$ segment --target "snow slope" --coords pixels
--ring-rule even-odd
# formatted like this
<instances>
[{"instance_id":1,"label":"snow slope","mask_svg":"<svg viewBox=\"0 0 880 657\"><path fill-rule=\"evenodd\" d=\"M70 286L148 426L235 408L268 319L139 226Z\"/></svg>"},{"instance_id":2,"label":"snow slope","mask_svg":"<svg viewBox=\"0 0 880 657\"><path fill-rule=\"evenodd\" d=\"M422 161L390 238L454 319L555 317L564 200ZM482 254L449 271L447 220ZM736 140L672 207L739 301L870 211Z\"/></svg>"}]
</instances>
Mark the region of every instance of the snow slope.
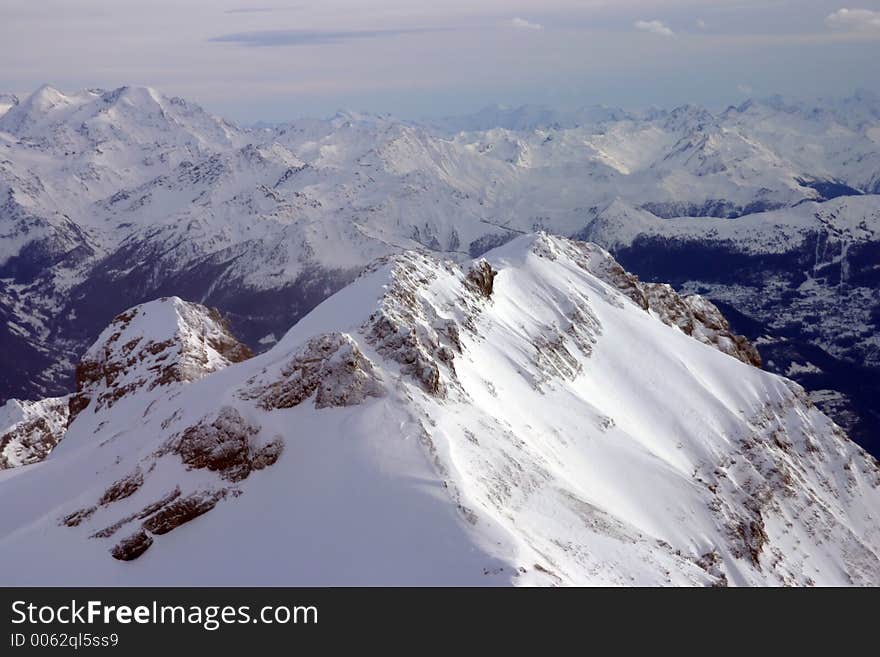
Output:
<instances>
[{"instance_id":1,"label":"snow slope","mask_svg":"<svg viewBox=\"0 0 880 657\"><path fill-rule=\"evenodd\" d=\"M880 580L880 473L876 462L810 403L798 385L749 365L746 344L728 355L737 338L716 323L711 305L642 283L619 268L602 248L543 235L523 236L464 266L410 252L384 259L307 315L267 352L191 381L174 379L123 387L111 407L98 403L114 381L94 379L80 386L81 407L59 447L41 464L0 472L0 571L6 584L289 584L293 585L414 584L519 585L592 584L879 584ZM125 329L152 343L164 341L151 305L135 309ZM205 311L171 298L160 305L176 314ZM89 354L116 349L115 331L102 335ZM135 347L128 380L141 369Z\"/></svg>"},{"instance_id":2,"label":"snow slope","mask_svg":"<svg viewBox=\"0 0 880 657\"><path fill-rule=\"evenodd\" d=\"M739 313L735 318L739 329L757 342L767 368L791 376L810 390L816 402L866 448L876 454L880 448L880 409L876 401L880 386L880 335L877 330L880 282L880 204L876 195L839 197L823 203L806 202L794 207L729 219L707 217L662 219L619 200L595 211L578 237L597 241L611 249L622 262L650 280L670 281L683 292L697 291Z\"/></svg>"}]
</instances>

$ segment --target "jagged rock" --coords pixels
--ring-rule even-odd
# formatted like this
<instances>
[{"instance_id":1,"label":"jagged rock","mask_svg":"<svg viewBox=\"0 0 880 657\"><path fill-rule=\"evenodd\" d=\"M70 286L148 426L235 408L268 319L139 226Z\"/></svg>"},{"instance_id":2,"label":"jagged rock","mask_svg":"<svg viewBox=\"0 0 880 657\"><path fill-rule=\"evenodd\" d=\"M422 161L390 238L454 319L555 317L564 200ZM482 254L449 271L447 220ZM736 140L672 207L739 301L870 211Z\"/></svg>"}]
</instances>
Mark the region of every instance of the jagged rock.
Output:
<instances>
[{"instance_id":1,"label":"jagged rock","mask_svg":"<svg viewBox=\"0 0 880 657\"><path fill-rule=\"evenodd\" d=\"M567 348L565 337L562 333L556 332L538 336L535 341L535 361L542 378L537 383L539 387L545 381L552 377L560 377L571 381L581 372L582 367L579 361Z\"/></svg>"},{"instance_id":2,"label":"jagged rock","mask_svg":"<svg viewBox=\"0 0 880 657\"><path fill-rule=\"evenodd\" d=\"M697 564L712 576L716 578L714 587L724 587L728 586L728 578L721 569L722 563L721 556L714 550L704 554L697 560Z\"/></svg>"},{"instance_id":3,"label":"jagged rock","mask_svg":"<svg viewBox=\"0 0 880 657\"><path fill-rule=\"evenodd\" d=\"M693 330L690 335L742 361L757 367L762 367L762 359L756 347L746 338L733 332L727 320L720 311L713 303L701 296L695 294L682 297L683 301L688 308L693 318Z\"/></svg>"},{"instance_id":4,"label":"jagged rock","mask_svg":"<svg viewBox=\"0 0 880 657\"><path fill-rule=\"evenodd\" d=\"M121 519L115 523L98 531L91 535L91 538L106 538L111 536L123 526L136 519L143 519L151 515L165 506L180 496L181 492L179 487L175 487L175 489L155 502L148 505L139 511Z\"/></svg>"},{"instance_id":5,"label":"jagged rock","mask_svg":"<svg viewBox=\"0 0 880 657\"><path fill-rule=\"evenodd\" d=\"M277 437L265 445L255 450L252 455L251 466L253 470L260 470L275 464L283 451L284 445L283 439Z\"/></svg>"},{"instance_id":6,"label":"jagged rock","mask_svg":"<svg viewBox=\"0 0 880 657\"><path fill-rule=\"evenodd\" d=\"M592 355L593 348L602 332L602 327L598 319L588 303L579 299L575 299L574 308L568 317L569 325L565 331L583 355L588 357Z\"/></svg>"},{"instance_id":7,"label":"jagged rock","mask_svg":"<svg viewBox=\"0 0 880 657\"><path fill-rule=\"evenodd\" d=\"M188 467L194 469L206 469L219 472L221 478L231 481L239 481L245 479L251 473L253 458L251 440L259 434L259 426L247 422L237 410L226 405L210 423L202 422L187 429L177 438L172 441L163 451L177 454Z\"/></svg>"},{"instance_id":8,"label":"jagged rock","mask_svg":"<svg viewBox=\"0 0 880 657\"><path fill-rule=\"evenodd\" d=\"M112 548L111 553L116 560L128 561L136 559L144 553L153 543L153 538L144 531L140 530L123 539Z\"/></svg>"},{"instance_id":9,"label":"jagged rock","mask_svg":"<svg viewBox=\"0 0 880 657\"><path fill-rule=\"evenodd\" d=\"M473 331L473 320L479 313L480 301L485 302L484 293L456 266L446 262L445 267L457 280L461 292L452 305L461 316L460 321L439 315L437 308L422 297L436 276L435 265L425 257L410 253L395 258L391 274L393 282L384 293L378 310L374 312L360 330L368 342L382 355L400 364L402 373L415 379L425 391L439 398L446 397L447 386L441 373L441 366L451 383L455 381L454 357L456 351L461 353L461 340L459 326ZM491 276L478 266L485 284Z\"/></svg>"},{"instance_id":10,"label":"jagged rock","mask_svg":"<svg viewBox=\"0 0 880 657\"><path fill-rule=\"evenodd\" d=\"M261 407L268 410L295 407L315 394L315 408L358 405L369 397L381 397L385 392L371 361L364 356L354 339L346 334L334 333L321 335L311 339L296 354L282 370L280 379L268 384L257 385L241 394L244 398L257 399Z\"/></svg>"},{"instance_id":11,"label":"jagged rock","mask_svg":"<svg viewBox=\"0 0 880 657\"><path fill-rule=\"evenodd\" d=\"M176 528L213 509L220 500L226 497L227 492L224 488L220 490L196 492L167 504L154 515L146 519L143 523L143 528L153 534L161 535L169 532Z\"/></svg>"},{"instance_id":12,"label":"jagged rock","mask_svg":"<svg viewBox=\"0 0 880 657\"><path fill-rule=\"evenodd\" d=\"M535 243L533 251L543 257L555 259L558 254L563 254L575 261L580 267L596 276L613 287L646 311L656 314L664 323L678 328L688 335L750 365L761 367L761 358L756 348L744 336L733 333L728 322L718 308L708 300L698 295L680 296L669 284L646 283L620 266L608 252L595 244L542 235Z\"/></svg>"},{"instance_id":13,"label":"jagged rock","mask_svg":"<svg viewBox=\"0 0 880 657\"><path fill-rule=\"evenodd\" d=\"M123 499L132 495L143 485L144 481L143 473L139 469L129 475L115 482L107 489L98 502L99 505L105 505Z\"/></svg>"},{"instance_id":14,"label":"jagged rock","mask_svg":"<svg viewBox=\"0 0 880 657\"><path fill-rule=\"evenodd\" d=\"M64 517L61 521L63 525L70 527L76 527L93 515L97 508L98 507L92 506L84 509L80 509Z\"/></svg>"},{"instance_id":15,"label":"jagged rock","mask_svg":"<svg viewBox=\"0 0 880 657\"><path fill-rule=\"evenodd\" d=\"M486 298L490 298L493 292L494 280L497 273L485 259L482 259L473 265L467 275L468 282Z\"/></svg>"},{"instance_id":16,"label":"jagged rock","mask_svg":"<svg viewBox=\"0 0 880 657\"><path fill-rule=\"evenodd\" d=\"M135 517L139 519L143 519L162 508L180 496L181 492L180 487L175 487L172 491L155 502L148 505L136 514Z\"/></svg>"},{"instance_id":17,"label":"jagged rock","mask_svg":"<svg viewBox=\"0 0 880 657\"><path fill-rule=\"evenodd\" d=\"M437 396L443 396L445 392L440 376L439 366L432 354L442 349L424 329L420 331L395 323L388 315L378 314L371 321L366 338L382 354L401 364L402 372L415 378L427 392ZM443 360L451 363L452 355L443 352Z\"/></svg>"}]
</instances>

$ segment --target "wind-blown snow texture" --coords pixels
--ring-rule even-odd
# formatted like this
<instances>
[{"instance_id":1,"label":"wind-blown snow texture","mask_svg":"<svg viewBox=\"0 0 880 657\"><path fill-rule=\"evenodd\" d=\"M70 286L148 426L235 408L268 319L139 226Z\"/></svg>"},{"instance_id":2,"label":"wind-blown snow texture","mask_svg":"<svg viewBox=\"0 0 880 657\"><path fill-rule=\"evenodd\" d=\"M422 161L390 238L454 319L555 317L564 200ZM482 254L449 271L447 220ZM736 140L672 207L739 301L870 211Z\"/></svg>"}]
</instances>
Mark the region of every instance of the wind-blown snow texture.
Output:
<instances>
[{"instance_id":1,"label":"wind-blown snow texture","mask_svg":"<svg viewBox=\"0 0 880 657\"><path fill-rule=\"evenodd\" d=\"M471 116L421 126L381 117L342 113L328 120L300 120L273 128L245 129L213 116L186 100L134 87L66 93L45 86L27 98L0 98L0 400L65 394L72 388L74 365L111 318L133 304L172 294L218 307L248 346L263 350L311 308L350 281L373 259L409 248L462 260L539 228L560 235L580 235L609 247L627 268L647 279L702 293L720 304L737 329L756 341L766 367L805 383L816 401L867 446L880 454L878 323L880 187L880 100L865 92L844 100L798 106L778 99L751 101L716 114L694 106L644 113L597 107L562 114L544 108L488 109Z\"/></svg>"},{"instance_id":2,"label":"wind-blown snow texture","mask_svg":"<svg viewBox=\"0 0 880 657\"><path fill-rule=\"evenodd\" d=\"M87 353L86 363L133 342L122 389L112 374L80 381L78 413L58 446L44 462L0 472L0 566L5 584L290 584L303 585L402 584L531 585L586 584L875 584L880 583L880 472L876 462L813 405L798 385L750 365L747 344L715 323L717 312L706 300L685 299L634 279L597 246L542 235L521 237L462 267L410 251L381 261L303 318L267 352L235 364L219 357L193 376L163 379L149 355L173 333L166 364L190 362L219 331L209 309L170 298L134 308L116 320ZM698 309L712 327L692 313L684 323L681 308ZM114 389L113 405L101 402Z\"/></svg>"}]
</instances>

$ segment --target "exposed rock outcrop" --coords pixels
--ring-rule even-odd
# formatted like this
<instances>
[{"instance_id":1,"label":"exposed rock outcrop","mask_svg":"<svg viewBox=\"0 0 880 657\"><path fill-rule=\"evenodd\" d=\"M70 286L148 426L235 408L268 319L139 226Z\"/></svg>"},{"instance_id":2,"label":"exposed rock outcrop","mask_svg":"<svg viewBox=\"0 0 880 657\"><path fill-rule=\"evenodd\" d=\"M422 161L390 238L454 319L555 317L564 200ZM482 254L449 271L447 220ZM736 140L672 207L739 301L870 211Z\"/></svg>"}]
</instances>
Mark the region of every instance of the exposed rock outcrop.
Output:
<instances>
[{"instance_id":1,"label":"exposed rock outcrop","mask_svg":"<svg viewBox=\"0 0 880 657\"><path fill-rule=\"evenodd\" d=\"M139 390L151 390L159 386L195 380L229 365L250 358L252 352L232 336L225 322L217 311L172 296L137 306L117 316L86 353L76 369L76 394L71 397L69 407L71 420L93 402L95 410L111 406L122 397Z\"/></svg>"},{"instance_id":2,"label":"exposed rock outcrop","mask_svg":"<svg viewBox=\"0 0 880 657\"><path fill-rule=\"evenodd\" d=\"M10 400L0 407L0 469L15 467L35 463L44 459L63 437L68 421L68 396L41 400L36 402L15 400Z\"/></svg>"},{"instance_id":3,"label":"exposed rock outcrop","mask_svg":"<svg viewBox=\"0 0 880 657\"><path fill-rule=\"evenodd\" d=\"M261 408L268 410L295 407L315 394L315 408L357 405L369 397L381 397L384 393L384 388L372 363L364 356L357 343L349 334L333 333L314 337L305 344L282 369L280 379L267 383L257 383L241 394L246 399L257 399Z\"/></svg>"},{"instance_id":4,"label":"exposed rock outcrop","mask_svg":"<svg viewBox=\"0 0 880 657\"><path fill-rule=\"evenodd\" d=\"M221 478L230 481L240 481L248 477L253 469L261 469L275 462L283 450L283 442L277 439L262 445L255 443L261 427L248 421L233 407L225 406L212 421L205 420L190 427L174 438L160 451L159 456L170 452L178 455L187 467L193 469L205 469L217 472Z\"/></svg>"},{"instance_id":5,"label":"exposed rock outcrop","mask_svg":"<svg viewBox=\"0 0 880 657\"><path fill-rule=\"evenodd\" d=\"M153 543L153 538L141 529L129 536L123 539L112 548L111 553L113 557L119 560L126 561L134 560L143 554Z\"/></svg>"},{"instance_id":6,"label":"exposed rock outcrop","mask_svg":"<svg viewBox=\"0 0 880 657\"><path fill-rule=\"evenodd\" d=\"M226 489L209 491L200 491L178 499L172 502L144 521L143 528L154 534L162 535L168 533L178 527L206 513L215 507L217 503L227 495Z\"/></svg>"},{"instance_id":7,"label":"exposed rock outcrop","mask_svg":"<svg viewBox=\"0 0 880 657\"><path fill-rule=\"evenodd\" d=\"M467 275L467 282L487 298L490 298L492 294L494 285L494 280L497 273L485 259L481 259L473 265Z\"/></svg>"},{"instance_id":8,"label":"exposed rock outcrop","mask_svg":"<svg viewBox=\"0 0 880 657\"><path fill-rule=\"evenodd\" d=\"M454 263L443 263L443 273L451 276L454 282L445 306L439 307L429 299L431 286L437 278L437 263L419 254L407 253L394 258L390 274L391 282L380 301L379 307L359 329L368 342L383 356L399 364L403 374L416 380L427 393L439 398L446 397L448 385L456 382L454 363L455 353L461 351L461 330L475 332L474 322L492 292L495 273L485 260L479 261L468 275Z\"/></svg>"}]
</instances>

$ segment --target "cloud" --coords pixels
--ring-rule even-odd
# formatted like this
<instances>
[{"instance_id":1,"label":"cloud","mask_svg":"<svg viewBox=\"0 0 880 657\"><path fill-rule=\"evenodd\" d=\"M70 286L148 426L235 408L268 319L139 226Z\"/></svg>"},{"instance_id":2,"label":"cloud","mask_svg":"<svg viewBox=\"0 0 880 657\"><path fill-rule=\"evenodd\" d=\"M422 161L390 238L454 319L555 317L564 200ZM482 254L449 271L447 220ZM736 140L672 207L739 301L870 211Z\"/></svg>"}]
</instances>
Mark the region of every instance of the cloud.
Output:
<instances>
[{"instance_id":1,"label":"cloud","mask_svg":"<svg viewBox=\"0 0 880 657\"><path fill-rule=\"evenodd\" d=\"M753 94L753 88L749 85L744 83L737 85L737 89L741 94L749 95Z\"/></svg>"},{"instance_id":2,"label":"cloud","mask_svg":"<svg viewBox=\"0 0 880 657\"><path fill-rule=\"evenodd\" d=\"M645 31L654 34L669 37L674 36L674 32L664 23L658 20L639 20L634 23L634 27L638 30Z\"/></svg>"},{"instance_id":3,"label":"cloud","mask_svg":"<svg viewBox=\"0 0 880 657\"><path fill-rule=\"evenodd\" d=\"M701 19L696 19L696 26L700 29L707 29L708 25L705 20Z\"/></svg>"},{"instance_id":4,"label":"cloud","mask_svg":"<svg viewBox=\"0 0 880 657\"><path fill-rule=\"evenodd\" d=\"M527 20L519 17L514 17L510 22L511 26L518 29L539 31L544 29L543 25L533 22Z\"/></svg>"},{"instance_id":5,"label":"cloud","mask_svg":"<svg viewBox=\"0 0 880 657\"><path fill-rule=\"evenodd\" d=\"M253 13L268 13L272 12L295 11L301 10L302 6L297 5L295 6L263 7L251 7L235 8L227 10L223 13L230 14Z\"/></svg>"},{"instance_id":6,"label":"cloud","mask_svg":"<svg viewBox=\"0 0 880 657\"><path fill-rule=\"evenodd\" d=\"M453 28L406 28L404 29L389 29L338 31L300 30L272 30L245 32L221 35L208 40L214 42L232 43L245 46L261 47L303 46L333 44L347 41L376 39L392 37L410 34L419 34L449 31Z\"/></svg>"},{"instance_id":7,"label":"cloud","mask_svg":"<svg viewBox=\"0 0 880 657\"><path fill-rule=\"evenodd\" d=\"M845 31L868 32L876 32L880 33L880 11L875 11L864 9L852 9L842 8L826 17L825 22L831 29Z\"/></svg>"}]
</instances>

